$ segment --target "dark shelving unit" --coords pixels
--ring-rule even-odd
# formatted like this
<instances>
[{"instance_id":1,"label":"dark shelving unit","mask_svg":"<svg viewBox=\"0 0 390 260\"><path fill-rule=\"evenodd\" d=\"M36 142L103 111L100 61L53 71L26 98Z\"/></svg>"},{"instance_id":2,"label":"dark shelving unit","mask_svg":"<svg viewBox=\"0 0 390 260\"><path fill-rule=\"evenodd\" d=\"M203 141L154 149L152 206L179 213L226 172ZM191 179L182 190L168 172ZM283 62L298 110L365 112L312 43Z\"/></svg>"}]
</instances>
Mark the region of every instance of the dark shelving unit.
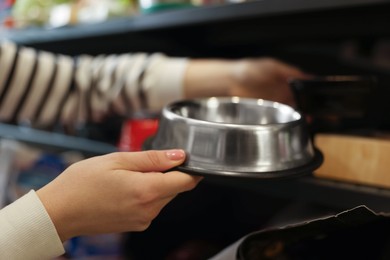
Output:
<instances>
[{"instance_id":1,"label":"dark shelving unit","mask_svg":"<svg viewBox=\"0 0 390 260\"><path fill-rule=\"evenodd\" d=\"M293 1L283 0L261 0L239 3L214 5L184 8L177 10L169 10L148 14L142 14L127 18L117 18L102 23L71 26L53 30L49 29L35 28L24 29L17 31L5 32L3 36L24 44L35 44L47 42L70 41L92 37L110 36L116 34L127 34L131 33L173 29L178 28L188 28L200 25L207 26L223 22L248 21L255 20L260 18L281 17L288 15L310 15L314 13L318 15L323 12L333 15L327 17L330 25L339 10L344 12L344 17L348 19L350 11L359 10L365 10L368 15L372 15L371 11L389 10L390 1L384 0L349 0L339 1L335 0L323 1L297 0ZM376 29L382 29L389 31L390 29L381 27Z\"/></svg>"},{"instance_id":2,"label":"dark shelving unit","mask_svg":"<svg viewBox=\"0 0 390 260\"><path fill-rule=\"evenodd\" d=\"M19 141L43 148L49 149L53 151L78 151L83 153L88 156L99 155L117 151L118 149L114 146L110 144L98 141L91 140L86 138L71 136L59 133L44 131L22 126L18 126L5 124L0 124L0 138L1 138Z\"/></svg>"},{"instance_id":3,"label":"dark shelving unit","mask_svg":"<svg viewBox=\"0 0 390 260\"><path fill-rule=\"evenodd\" d=\"M316 73L373 73L378 75L384 92L378 96L377 106L386 104L389 92L390 72L378 69L362 62L350 63L344 61L340 55L343 43L353 41L362 51L363 55L380 39L390 38L390 0L260 0L231 4L185 8L110 20L99 24L87 24L54 29L32 28L1 33L1 37L25 45L51 51L74 55L82 53L96 54L144 51L149 52L161 51L171 55L183 55L193 57L207 57L211 56L232 57L271 55L293 62ZM268 183L260 182L242 183L241 188L249 189L285 197L312 201L340 207L351 207L362 203L374 209L390 211L390 190L309 177L287 182ZM16 128L9 129L5 126L0 126L1 136L9 136L25 141L52 146L56 146L102 153L113 151L113 147L93 142ZM383 111L390 111L387 107L377 107ZM241 182L233 183L226 184L237 186ZM381 114L387 121L386 114Z\"/></svg>"},{"instance_id":4,"label":"dark shelving unit","mask_svg":"<svg viewBox=\"0 0 390 260\"><path fill-rule=\"evenodd\" d=\"M288 41L292 44L297 43L317 41L325 42L342 40L348 37L370 39L374 37L390 35L390 22L388 16L390 9L390 0L346 0L342 1L332 0L293 0L255 0L247 2L184 8L128 17L113 19L103 23L79 25L53 29L32 28L6 32L2 32L2 38L7 38L21 44L68 54L137 51L162 51L172 55L211 56L211 55L230 56L250 55L263 53L257 49L268 49L275 44L279 46L281 41Z\"/></svg>"},{"instance_id":5,"label":"dark shelving unit","mask_svg":"<svg viewBox=\"0 0 390 260\"><path fill-rule=\"evenodd\" d=\"M220 179L207 180L214 185L219 185L248 190L288 199L323 205L342 209L351 208L361 205L365 205L373 210L377 212L390 212L390 189L381 187L370 186L354 183L350 183L334 180L318 178L314 175L285 180L248 180Z\"/></svg>"}]
</instances>

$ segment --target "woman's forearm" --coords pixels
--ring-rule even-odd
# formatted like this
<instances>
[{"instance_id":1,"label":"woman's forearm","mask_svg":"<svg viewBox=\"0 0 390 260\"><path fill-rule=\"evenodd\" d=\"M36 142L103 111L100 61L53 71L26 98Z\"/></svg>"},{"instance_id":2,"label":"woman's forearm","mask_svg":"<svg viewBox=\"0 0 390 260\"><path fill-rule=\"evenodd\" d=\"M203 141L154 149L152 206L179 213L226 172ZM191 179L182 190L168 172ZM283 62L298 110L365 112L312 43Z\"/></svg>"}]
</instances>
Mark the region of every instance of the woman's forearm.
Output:
<instances>
[{"instance_id":1,"label":"woman's forearm","mask_svg":"<svg viewBox=\"0 0 390 260\"><path fill-rule=\"evenodd\" d=\"M212 59L214 60L200 59L192 59L188 64L186 72L184 79L184 96L187 98L194 98L212 96L226 96L230 95L230 87L233 82L232 73L234 65L234 62L228 60Z\"/></svg>"}]
</instances>

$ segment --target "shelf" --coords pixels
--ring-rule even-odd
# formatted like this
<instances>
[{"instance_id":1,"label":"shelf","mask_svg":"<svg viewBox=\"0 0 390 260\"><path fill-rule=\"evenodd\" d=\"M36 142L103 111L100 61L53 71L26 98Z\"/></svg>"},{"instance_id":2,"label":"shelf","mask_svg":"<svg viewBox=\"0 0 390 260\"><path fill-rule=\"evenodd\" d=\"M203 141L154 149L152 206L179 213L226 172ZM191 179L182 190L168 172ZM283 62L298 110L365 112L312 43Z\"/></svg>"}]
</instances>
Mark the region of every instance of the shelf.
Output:
<instances>
[{"instance_id":1,"label":"shelf","mask_svg":"<svg viewBox=\"0 0 390 260\"><path fill-rule=\"evenodd\" d=\"M365 205L376 211L390 212L390 189L375 187L319 178L309 175L309 176L286 180L243 180L221 179L211 179L210 182L219 185L227 185L233 188L244 189L288 199L298 200L308 202L320 204L343 209L350 208L361 205Z\"/></svg>"},{"instance_id":2,"label":"shelf","mask_svg":"<svg viewBox=\"0 0 390 260\"><path fill-rule=\"evenodd\" d=\"M96 51L108 50L114 51L123 49L136 50L150 46L150 41L145 47L144 43L154 39L161 40L152 44L156 50L159 44L164 47L168 44L198 44L203 47L219 38L227 44L234 44L238 41L249 41L282 37L293 39L295 37L312 35L332 35L364 33L365 35L376 34L390 34L390 27L383 23L389 23L388 15L390 8L390 1L386 0L316 0L255 0L241 3L184 8L109 20L105 22L96 24L86 24L54 29L48 29L34 28L3 32L1 36L24 45L40 46L53 50L64 51L85 48L84 52L98 48ZM53 43L76 42L89 42L83 46L71 46L67 45L54 46ZM93 39L100 39L91 45ZM174 30L173 34L168 31Z\"/></svg>"},{"instance_id":3,"label":"shelf","mask_svg":"<svg viewBox=\"0 0 390 260\"><path fill-rule=\"evenodd\" d=\"M281 197L319 203L335 207L347 208L363 204L377 211L385 211L390 212L390 189L386 189L323 179L318 178L311 176L285 180L253 180L228 178L224 179L214 179L210 178L205 180L220 185L229 186L234 188L251 190L265 193ZM116 147L105 143L89 140L84 138L68 136L62 134L47 132L26 127L22 127L4 124L0 124L0 137L3 138L25 142L30 144L57 150L74 150L91 155L95 155L104 154L117 151Z\"/></svg>"},{"instance_id":4,"label":"shelf","mask_svg":"<svg viewBox=\"0 0 390 260\"><path fill-rule=\"evenodd\" d=\"M117 147L101 142L99 142L83 138L63 135L64 134L55 133L32 129L27 127L22 127L4 124L0 124L0 138L15 140L23 142L45 148L56 150L67 150L78 151L90 155L97 155L104 154L117 151Z\"/></svg>"}]
</instances>

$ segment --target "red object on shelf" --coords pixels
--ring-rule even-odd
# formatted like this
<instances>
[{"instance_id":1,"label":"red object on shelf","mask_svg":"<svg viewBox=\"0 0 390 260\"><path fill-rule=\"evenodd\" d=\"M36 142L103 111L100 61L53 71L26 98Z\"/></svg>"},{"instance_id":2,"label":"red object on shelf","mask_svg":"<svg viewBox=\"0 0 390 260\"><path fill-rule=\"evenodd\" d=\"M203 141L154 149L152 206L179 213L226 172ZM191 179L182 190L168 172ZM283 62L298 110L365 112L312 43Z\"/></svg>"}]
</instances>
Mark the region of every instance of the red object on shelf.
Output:
<instances>
[{"instance_id":1,"label":"red object on shelf","mask_svg":"<svg viewBox=\"0 0 390 260\"><path fill-rule=\"evenodd\" d=\"M131 119L123 123L118 148L121 151L141 151L143 144L147 138L151 137L156 133L158 126L158 119L150 118L145 119Z\"/></svg>"}]
</instances>

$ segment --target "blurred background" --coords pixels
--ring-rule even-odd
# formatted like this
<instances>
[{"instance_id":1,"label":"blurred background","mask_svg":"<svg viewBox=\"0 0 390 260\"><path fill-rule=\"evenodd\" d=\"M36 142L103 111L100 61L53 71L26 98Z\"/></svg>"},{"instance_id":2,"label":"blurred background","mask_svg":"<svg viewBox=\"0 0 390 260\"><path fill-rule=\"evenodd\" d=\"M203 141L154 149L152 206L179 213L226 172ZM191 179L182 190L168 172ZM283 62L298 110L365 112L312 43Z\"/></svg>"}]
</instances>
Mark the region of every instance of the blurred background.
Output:
<instances>
[{"instance_id":1,"label":"blurred background","mask_svg":"<svg viewBox=\"0 0 390 260\"><path fill-rule=\"evenodd\" d=\"M22 28L34 26L38 26L46 28L52 28L83 23L101 22L106 20L123 16L129 17L145 13L155 12L160 10L207 5L240 2L244 0L173 0L169 1L165 0L94 0L2 0L0 8L2 25L3 29Z\"/></svg>"},{"instance_id":2,"label":"blurred background","mask_svg":"<svg viewBox=\"0 0 390 260\"><path fill-rule=\"evenodd\" d=\"M292 84L301 109L312 117L322 113L324 108L338 108L337 113L360 111L357 120L335 120L334 115L320 118L312 127L313 133L357 134L381 141L388 148L390 125L390 0L252 0L248 1L222 0L98 0L71 1L59 0L1 0L0 5L0 39L9 39L19 44L53 52L71 55L89 54L93 55L132 52L162 52L170 56L197 58L213 57L228 58L257 57L274 57L293 64L314 75L348 75L361 77L372 92L357 92L344 85L324 85L320 82L312 82L305 85L297 83ZM308 179L284 182L250 182L222 183L204 182L193 192L181 195L168 205L148 230L140 233L114 234L98 237L80 237L68 242L66 259L202 260L214 254L248 233L271 225L278 225L287 219L291 222L320 215L333 213L363 204L375 210L390 212L390 186L362 183L351 180L336 180L327 176L316 176ZM151 136L157 125L155 118L129 118L125 122L115 117L101 124L89 124L68 136L60 129L52 129L56 134L5 125L0 126L0 136L5 142L0 152L10 163L0 164L12 183L11 189L3 194L3 199L11 201L30 187L42 185L74 160L119 149L128 150L139 150L146 133ZM356 94L360 102L351 104L348 98ZM347 162L346 153L338 157ZM15 139L20 141L8 143L7 139ZM45 174L36 176L37 169ZM373 152L364 152L369 155L378 156ZM25 147L26 143L32 143L33 147ZM389 181L386 167L385 180Z\"/></svg>"}]
</instances>

